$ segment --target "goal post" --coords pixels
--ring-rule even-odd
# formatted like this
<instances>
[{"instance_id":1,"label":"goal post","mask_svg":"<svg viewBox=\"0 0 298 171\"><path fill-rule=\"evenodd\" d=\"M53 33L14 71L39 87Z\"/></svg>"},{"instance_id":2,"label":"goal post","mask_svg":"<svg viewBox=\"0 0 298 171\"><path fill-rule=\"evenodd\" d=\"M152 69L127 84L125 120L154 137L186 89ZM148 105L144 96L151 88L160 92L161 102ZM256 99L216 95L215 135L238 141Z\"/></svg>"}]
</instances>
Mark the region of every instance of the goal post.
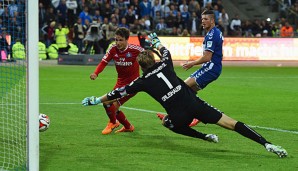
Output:
<instances>
[{"instance_id":1,"label":"goal post","mask_svg":"<svg viewBox=\"0 0 298 171\"><path fill-rule=\"evenodd\" d=\"M0 37L0 171L17 170L22 170L39 171L39 69L38 46L39 33L38 20L38 6L39 4L37 0L10 0L8 1L1 1L0 6L7 9L0 17L1 22ZM18 44L20 46L14 46Z\"/></svg>"},{"instance_id":2,"label":"goal post","mask_svg":"<svg viewBox=\"0 0 298 171\"><path fill-rule=\"evenodd\" d=\"M27 55L27 59L28 63L27 70L27 122L28 120L27 129L27 170L34 171L38 171L39 169L39 118L39 69L38 46L39 33L38 26L39 26L38 19L38 6L39 4L37 0L26 0L27 4L27 19L26 23L27 27L27 48L28 46Z\"/></svg>"}]
</instances>

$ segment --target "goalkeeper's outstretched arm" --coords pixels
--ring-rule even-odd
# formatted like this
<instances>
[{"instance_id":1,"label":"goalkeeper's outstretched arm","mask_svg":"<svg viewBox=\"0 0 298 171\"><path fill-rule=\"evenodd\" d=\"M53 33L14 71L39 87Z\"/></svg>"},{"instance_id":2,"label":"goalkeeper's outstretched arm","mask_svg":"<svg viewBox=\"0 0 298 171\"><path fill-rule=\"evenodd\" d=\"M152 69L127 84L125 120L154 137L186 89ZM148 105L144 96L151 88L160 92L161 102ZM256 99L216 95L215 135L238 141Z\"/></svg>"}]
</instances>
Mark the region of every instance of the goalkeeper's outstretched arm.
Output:
<instances>
[{"instance_id":1,"label":"goalkeeper's outstretched arm","mask_svg":"<svg viewBox=\"0 0 298 171\"><path fill-rule=\"evenodd\" d=\"M110 102L116 101L116 100L120 98L129 95L126 92L125 87L121 87L123 88L118 88L100 97L94 97L96 96L88 97L84 98L82 101L82 105L87 106L92 105L96 105L101 103Z\"/></svg>"}]
</instances>

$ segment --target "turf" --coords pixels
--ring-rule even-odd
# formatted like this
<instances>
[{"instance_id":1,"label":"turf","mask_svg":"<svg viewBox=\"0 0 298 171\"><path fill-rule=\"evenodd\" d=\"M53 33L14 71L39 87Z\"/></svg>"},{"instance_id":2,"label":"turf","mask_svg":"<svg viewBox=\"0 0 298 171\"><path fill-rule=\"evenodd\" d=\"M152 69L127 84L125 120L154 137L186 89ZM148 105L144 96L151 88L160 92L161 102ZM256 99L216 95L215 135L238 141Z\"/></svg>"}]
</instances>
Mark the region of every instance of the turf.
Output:
<instances>
[{"instance_id":1,"label":"turf","mask_svg":"<svg viewBox=\"0 0 298 171\"><path fill-rule=\"evenodd\" d=\"M68 171L97 170L101 171L128 170L150 170L154 171L161 170L248 170L298 170L298 153L297 149L298 139L297 113L298 109L298 69L294 67L225 67L220 78L199 93L200 97L232 117L254 127L257 131L270 141L287 149L289 156L283 159L278 158L275 154L267 152L262 146L231 131L223 129L215 125L205 125L201 123L194 128L203 132L217 134L221 140L218 144L214 144L176 134L163 127L155 112L165 112L160 105L144 93L139 93L124 105L122 109L131 123L135 126L135 132L118 134L101 135L101 131L106 125L108 119L102 106L83 107L80 103L84 97L95 95L99 96L111 90L116 80L116 72L114 66L108 66L96 81L90 81L89 76L96 66L40 66L40 112L49 115L51 122L50 128L45 132L40 133L40 171ZM174 69L183 80L197 68L185 71L178 67ZM277 130L268 130L272 128Z\"/></svg>"}]
</instances>

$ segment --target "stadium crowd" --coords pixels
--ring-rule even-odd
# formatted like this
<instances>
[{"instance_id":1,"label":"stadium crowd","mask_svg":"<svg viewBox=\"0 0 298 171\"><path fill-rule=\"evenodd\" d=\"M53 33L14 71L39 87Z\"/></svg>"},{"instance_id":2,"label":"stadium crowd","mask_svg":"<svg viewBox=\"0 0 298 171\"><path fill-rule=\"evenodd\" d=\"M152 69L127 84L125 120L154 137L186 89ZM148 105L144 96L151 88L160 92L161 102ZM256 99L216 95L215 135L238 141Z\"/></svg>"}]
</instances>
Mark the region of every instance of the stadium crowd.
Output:
<instances>
[{"instance_id":1,"label":"stadium crowd","mask_svg":"<svg viewBox=\"0 0 298 171\"><path fill-rule=\"evenodd\" d=\"M264 19L244 20L237 14L234 16L229 16L229 12L223 7L222 0L39 0L39 32L40 38L39 47L41 59L52 58L57 58L59 53L68 53L73 54L82 53L91 54L104 53L113 39L116 28L123 27L129 28L132 34L144 34L155 31L158 35L171 36L203 36L205 33L201 26L201 12L205 9L213 9L216 17L216 26L223 32L224 36L235 37L294 37L298 35L298 0L267 0L273 11L279 11L280 17L273 21ZM9 46L5 45L5 40L0 41L1 50L5 50L9 54L17 39L23 44L25 43L25 35L26 31L25 26L25 0L0 0L0 28L1 38L5 38L7 34L11 36L11 41Z\"/></svg>"}]
</instances>

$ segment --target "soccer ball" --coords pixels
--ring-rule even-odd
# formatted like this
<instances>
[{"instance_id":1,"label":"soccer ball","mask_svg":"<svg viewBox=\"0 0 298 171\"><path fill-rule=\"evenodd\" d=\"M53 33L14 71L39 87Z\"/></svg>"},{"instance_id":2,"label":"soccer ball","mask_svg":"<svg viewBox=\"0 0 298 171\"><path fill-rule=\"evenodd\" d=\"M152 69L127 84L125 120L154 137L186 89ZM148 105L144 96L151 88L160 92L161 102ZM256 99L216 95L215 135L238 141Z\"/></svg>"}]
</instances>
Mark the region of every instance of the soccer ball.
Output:
<instances>
[{"instance_id":1,"label":"soccer ball","mask_svg":"<svg viewBox=\"0 0 298 171\"><path fill-rule=\"evenodd\" d=\"M49 128L50 124L50 119L46 114L42 114L42 112L39 116L39 132L43 132L47 130Z\"/></svg>"}]
</instances>

